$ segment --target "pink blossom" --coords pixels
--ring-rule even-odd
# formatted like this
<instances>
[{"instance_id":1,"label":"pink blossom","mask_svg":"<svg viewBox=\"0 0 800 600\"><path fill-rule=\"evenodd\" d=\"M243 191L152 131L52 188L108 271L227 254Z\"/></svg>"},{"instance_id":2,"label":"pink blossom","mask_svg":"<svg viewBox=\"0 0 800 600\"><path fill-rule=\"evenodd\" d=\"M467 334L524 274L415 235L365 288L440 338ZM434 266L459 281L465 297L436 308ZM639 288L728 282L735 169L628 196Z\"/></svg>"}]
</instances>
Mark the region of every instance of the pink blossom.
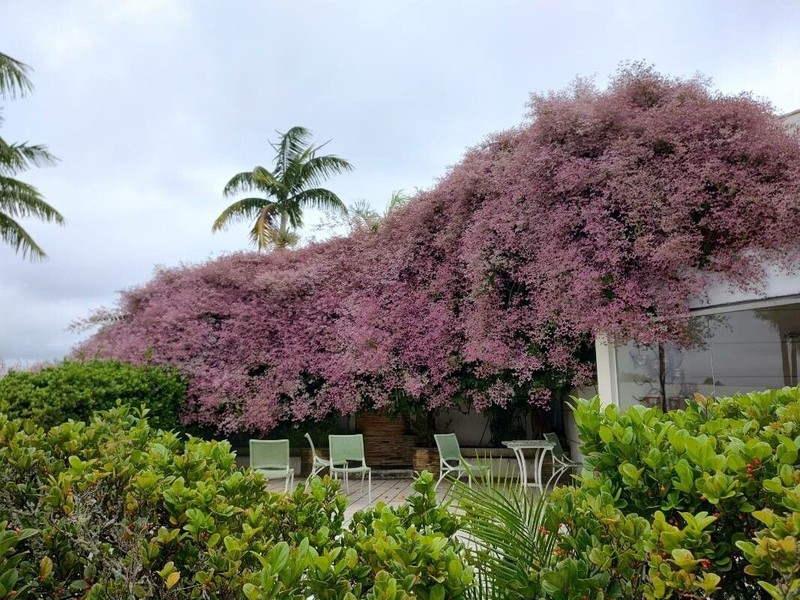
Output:
<instances>
[{"instance_id":1,"label":"pink blossom","mask_svg":"<svg viewBox=\"0 0 800 600\"><path fill-rule=\"evenodd\" d=\"M599 331L618 339L688 342L685 315L710 274L744 288L758 288L763 282L762 260L772 258L789 269L800 259L800 140L785 130L770 107L745 95L729 96L712 91L705 81L671 79L636 65L622 70L605 91L581 81L566 91L531 97L529 118L521 127L495 135L472 150L432 190L420 193L376 232L363 231L295 251L268 254L238 253L197 265L158 270L150 283L122 293L118 316L75 351L79 354L179 365L193 377L185 420L221 427L268 430L284 419L320 418L332 412L350 413L364 407L388 405L397 393L433 408L451 405L457 398L471 399L478 408L508 403L512 397L529 398L532 405L547 407L550 390L585 383L591 376L591 342Z\"/></svg>"}]
</instances>

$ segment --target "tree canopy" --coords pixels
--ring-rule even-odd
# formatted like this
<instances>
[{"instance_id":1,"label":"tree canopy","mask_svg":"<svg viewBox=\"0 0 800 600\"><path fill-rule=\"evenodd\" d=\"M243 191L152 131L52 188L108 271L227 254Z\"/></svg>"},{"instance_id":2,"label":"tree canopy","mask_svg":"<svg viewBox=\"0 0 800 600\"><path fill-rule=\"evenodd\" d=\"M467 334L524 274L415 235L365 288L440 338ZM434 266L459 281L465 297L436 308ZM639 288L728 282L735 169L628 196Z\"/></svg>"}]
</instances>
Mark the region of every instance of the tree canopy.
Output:
<instances>
[{"instance_id":1,"label":"tree canopy","mask_svg":"<svg viewBox=\"0 0 800 600\"><path fill-rule=\"evenodd\" d=\"M334 174L352 170L352 164L334 155L317 155L321 146L311 145L311 131L297 125L281 135L279 143L270 143L275 153L273 170L258 165L250 171L240 172L231 178L223 190L224 197L233 197L244 192L255 192L262 196L242 198L227 207L213 223L212 232L223 229L233 222L243 220L253 221L250 233L251 240L260 251L270 248L282 250L295 245L298 240L296 229L302 226L304 208L309 207L346 212L346 207L339 197L328 189L319 187L321 183Z\"/></svg>"},{"instance_id":2,"label":"tree canopy","mask_svg":"<svg viewBox=\"0 0 800 600\"><path fill-rule=\"evenodd\" d=\"M238 253L198 265L159 270L151 282L122 294L118 318L105 324L77 353L176 364L192 375L187 419L227 429L269 429L283 419L302 419L402 402L430 409L467 401L479 409L521 401L548 407L555 392L592 379L591 342L596 333L648 342L686 338L689 303L703 292L709 276L721 277L735 286L753 288L763 284L765 259L790 268L800 259L800 139L784 128L769 106L748 96L717 94L704 79L674 79L635 64L620 70L604 91L582 80L564 91L532 96L528 118L520 127L494 135L470 151L433 189L418 194L402 210L392 212L380 229L277 254Z\"/></svg>"}]
</instances>

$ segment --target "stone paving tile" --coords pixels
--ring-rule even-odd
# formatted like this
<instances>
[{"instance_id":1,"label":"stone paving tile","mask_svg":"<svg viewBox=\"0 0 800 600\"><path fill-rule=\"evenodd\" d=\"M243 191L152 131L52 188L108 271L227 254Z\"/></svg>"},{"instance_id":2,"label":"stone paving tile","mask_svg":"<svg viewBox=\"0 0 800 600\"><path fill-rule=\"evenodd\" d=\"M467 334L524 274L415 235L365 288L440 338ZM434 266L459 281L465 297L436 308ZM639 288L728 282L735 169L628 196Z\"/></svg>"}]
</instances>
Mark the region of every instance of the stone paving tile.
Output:
<instances>
[{"instance_id":1,"label":"stone paving tile","mask_svg":"<svg viewBox=\"0 0 800 600\"><path fill-rule=\"evenodd\" d=\"M395 506L402 504L406 497L414 493L412 479L372 479L372 506L380 501L388 505ZM368 487L366 479L361 485L360 477L351 478L349 494L343 482L340 490L347 495L349 502L345 514L348 521L356 511L364 509L368 506ZM284 492L284 480L276 480L268 483L268 489L273 492ZM441 500L445 499L450 485L444 481L437 489L437 497ZM305 480L295 478L295 484Z\"/></svg>"}]
</instances>

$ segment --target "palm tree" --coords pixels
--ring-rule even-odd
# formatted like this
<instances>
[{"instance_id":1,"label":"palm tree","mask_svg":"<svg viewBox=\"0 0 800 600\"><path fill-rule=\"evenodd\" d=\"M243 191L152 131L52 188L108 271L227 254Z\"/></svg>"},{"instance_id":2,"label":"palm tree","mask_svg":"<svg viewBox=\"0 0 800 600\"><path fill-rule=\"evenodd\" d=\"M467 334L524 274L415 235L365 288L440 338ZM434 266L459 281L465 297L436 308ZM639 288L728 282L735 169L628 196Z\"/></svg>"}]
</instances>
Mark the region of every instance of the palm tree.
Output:
<instances>
[{"instance_id":1,"label":"palm tree","mask_svg":"<svg viewBox=\"0 0 800 600\"><path fill-rule=\"evenodd\" d=\"M294 127L281 136L280 142L270 144L276 153L273 171L258 165L253 170L239 173L230 179L223 191L224 197L231 197L243 192L257 192L264 197L248 197L237 200L223 211L213 224L212 232L226 228L232 221L253 220L250 237L260 250L272 247L280 250L296 244L298 238L295 230L302 226L303 209L308 206L330 210L347 211L345 205L335 193L318 186L326 179L335 174L352 170L352 164L334 155L316 155L321 146L311 146L311 132L303 127Z\"/></svg>"},{"instance_id":2,"label":"palm tree","mask_svg":"<svg viewBox=\"0 0 800 600\"><path fill-rule=\"evenodd\" d=\"M34 187L15 178L19 174L33 167L53 164L56 160L45 146L24 143L10 144L0 137L0 239L11 246L25 258L29 256L35 261L46 257L45 253L19 223L16 219L31 217L37 218L47 222L64 223L62 215L45 201L39 191ZM32 85L28 76L29 67L7 55L0 53L0 98L10 99L21 96L32 90ZM0 113L0 126L4 120Z\"/></svg>"},{"instance_id":3,"label":"palm tree","mask_svg":"<svg viewBox=\"0 0 800 600\"><path fill-rule=\"evenodd\" d=\"M379 230L390 216L408 203L410 196L402 190L392 191L388 204L382 213L377 210L365 199L359 199L348 204L346 212L336 211L326 211L321 222L315 226L315 229L334 236L341 235L344 228L350 234L361 231L368 231L373 233Z\"/></svg>"},{"instance_id":4,"label":"palm tree","mask_svg":"<svg viewBox=\"0 0 800 600\"><path fill-rule=\"evenodd\" d=\"M391 214L406 205L410 197L402 190L397 190L392 192L386 208L382 214L376 211L369 202L363 199L357 200L348 207L347 221L350 227L351 231L366 230L373 232L377 231Z\"/></svg>"},{"instance_id":5,"label":"palm tree","mask_svg":"<svg viewBox=\"0 0 800 600\"><path fill-rule=\"evenodd\" d=\"M548 495L532 496L519 488L519 480L507 470L497 476L489 473L487 479L473 488L460 480L453 481L448 494L457 515L461 517L461 532L472 554L475 568L475 585L468 596L469 600L518 600L543 597L539 575L555 563L554 549L557 537L543 528L547 520Z\"/></svg>"}]
</instances>

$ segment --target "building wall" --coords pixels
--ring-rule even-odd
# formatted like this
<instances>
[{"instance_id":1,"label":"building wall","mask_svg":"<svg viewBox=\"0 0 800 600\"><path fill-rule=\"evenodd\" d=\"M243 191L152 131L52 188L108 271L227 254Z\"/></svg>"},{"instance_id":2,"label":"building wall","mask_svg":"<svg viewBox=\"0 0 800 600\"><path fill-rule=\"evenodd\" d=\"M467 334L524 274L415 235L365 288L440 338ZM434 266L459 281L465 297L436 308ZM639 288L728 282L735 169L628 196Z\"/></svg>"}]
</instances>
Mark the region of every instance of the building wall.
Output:
<instances>
[{"instance_id":1,"label":"building wall","mask_svg":"<svg viewBox=\"0 0 800 600\"><path fill-rule=\"evenodd\" d=\"M444 433L455 433L461 446L474 447L486 446L489 442L490 436L487 416L473 410L466 414L454 409L439 412L436 419L436 431Z\"/></svg>"},{"instance_id":2,"label":"building wall","mask_svg":"<svg viewBox=\"0 0 800 600\"><path fill-rule=\"evenodd\" d=\"M782 118L787 127L791 129L800 129L800 109L799 109L782 116Z\"/></svg>"},{"instance_id":3,"label":"building wall","mask_svg":"<svg viewBox=\"0 0 800 600\"><path fill-rule=\"evenodd\" d=\"M442 411L437 417L437 431L457 433L460 444L464 447L477 447L486 446L490 440L490 435L488 419L484 414L474 411L465 414L457 410ZM570 450L570 454L574 459L581 456L579 448L580 442L571 409L565 408L564 415L565 431ZM570 396L585 398L590 398L597 395L597 387L593 386L572 391ZM532 438L533 434L529 422L526 438Z\"/></svg>"},{"instance_id":4,"label":"building wall","mask_svg":"<svg viewBox=\"0 0 800 600\"><path fill-rule=\"evenodd\" d=\"M800 276L796 273L786 273L773 264L766 264L767 276L763 290L757 293L731 289L725 282L711 279L708 284L706 295L691 302L691 308L699 314L723 312L725 306L732 311L734 305L767 301L768 304L776 299L794 296L800 296Z\"/></svg>"}]
</instances>

